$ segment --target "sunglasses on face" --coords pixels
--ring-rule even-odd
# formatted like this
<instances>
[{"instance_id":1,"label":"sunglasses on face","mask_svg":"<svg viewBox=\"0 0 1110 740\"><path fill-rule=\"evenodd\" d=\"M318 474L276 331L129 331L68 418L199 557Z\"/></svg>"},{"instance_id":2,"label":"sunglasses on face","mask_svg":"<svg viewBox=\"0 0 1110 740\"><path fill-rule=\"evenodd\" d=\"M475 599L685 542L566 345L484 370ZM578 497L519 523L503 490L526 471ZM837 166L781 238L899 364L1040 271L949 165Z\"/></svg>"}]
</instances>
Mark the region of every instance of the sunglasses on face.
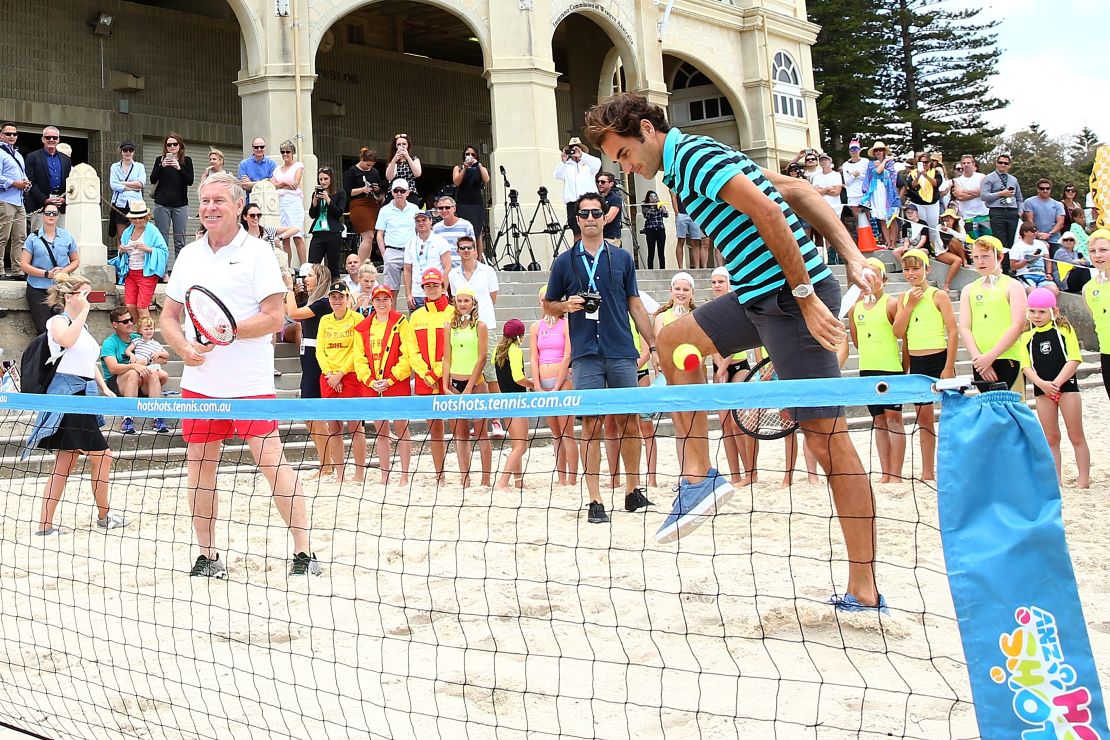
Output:
<instances>
[{"instance_id":1,"label":"sunglasses on face","mask_svg":"<svg viewBox=\"0 0 1110 740\"><path fill-rule=\"evenodd\" d=\"M42 136L43 140L48 141L58 141L60 137L58 136L51 136L47 135L49 136Z\"/></svg>"},{"instance_id":2,"label":"sunglasses on face","mask_svg":"<svg viewBox=\"0 0 1110 740\"><path fill-rule=\"evenodd\" d=\"M166 145L167 148L174 147L178 147L181 145L177 142L167 142Z\"/></svg>"},{"instance_id":3,"label":"sunglasses on face","mask_svg":"<svg viewBox=\"0 0 1110 740\"><path fill-rule=\"evenodd\" d=\"M18 132L0 132L0 135L13 137L18 135Z\"/></svg>"},{"instance_id":4,"label":"sunglasses on face","mask_svg":"<svg viewBox=\"0 0 1110 740\"><path fill-rule=\"evenodd\" d=\"M394 194L403 194L408 192L407 190L401 189L395 189L391 192Z\"/></svg>"},{"instance_id":5,"label":"sunglasses on face","mask_svg":"<svg viewBox=\"0 0 1110 740\"><path fill-rule=\"evenodd\" d=\"M436 206L437 210L441 210L442 211L446 210L450 210L454 208L454 206L448 205L444 205L440 206Z\"/></svg>"},{"instance_id":6,"label":"sunglasses on face","mask_svg":"<svg viewBox=\"0 0 1110 740\"><path fill-rule=\"evenodd\" d=\"M266 145L252 145L254 150L262 150L266 148Z\"/></svg>"},{"instance_id":7,"label":"sunglasses on face","mask_svg":"<svg viewBox=\"0 0 1110 740\"><path fill-rule=\"evenodd\" d=\"M473 250L477 247L471 244L459 244L457 247L458 251L464 251Z\"/></svg>"},{"instance_id":8,"label":"sunglasses on face","mask_svg":"<svg viewBox=\"0 0 1110 740\"><path fill-rule=\"evenodd\" d=\"M134 153L135 150L131 148L126 148L121 150L122 153Z\"/></svg>"},{"instance_id":9,"label":"sunglasses on face","mask_svg":"<svg viewBox=\"0 0 1110 740\"><path fill-rule=\"evenodd\" d=\"M280 152L282 155L286 155L287 154L291 155L293 152L289 150L280 150Z\"/></svg>"},{"instance_id":10,"label":"sunglasses on face","mask_svg":"<svg viewBox=\"0 0 1110 740\"><path fill-rule=\"evenodd\" d=\"M57 217L61 214L57 211L44 211L43 214L44 217Z\"/></svg>"},{"instance_id":11,"label":"sunglasses on face","mask_svg":"<svg viewBox=\"0 0 1110 740\"><path fill-rule=\"evenodd\" d=\"M260 218L261 214L259 213L247 213L247 218L251 219L255 219Z\"/></svg>"},{"instance_id":12,"label":"sunglasses on face","mask_svg":"<svg viewBox=\"0 0 1110 740\"><path fill-rule=\"evenodd\" d=\"M577 214L580 219L601 219L605 212L599 208L594 209L580 209Z\"/></svg>"},{"instance_id":13,"label":"sunglasses on face","mask_svg":"<svg viewBox=\"0 0 1110 740\"><path fill-rule=\"evenodd\" d=\"M1038 191L1051 191L1051 187L1049 186L1041 186L1037 187Z\"/></svg>"},{"instance_id":14,"label":"sunglasses on face","mask_svg":"<svg viewBox=\"0 0 1110 740\"><path fill-rule=\"evenodd\" d=\"M1009 161L997 161L996 164L999 165L1003 165L1008 166L1012 163Z\"/></svg>"},{"instance_id":15,"label":"sunglasses on face","mask_svg":"<svg viewBox=\"0 0 1110 740\"><path fill-rule=\"evenodd\" d=\"M118 320L114 323L123 324L133 324L134 322L132 318L124 318L119 320Z\"/></svg>"}]
</instances>

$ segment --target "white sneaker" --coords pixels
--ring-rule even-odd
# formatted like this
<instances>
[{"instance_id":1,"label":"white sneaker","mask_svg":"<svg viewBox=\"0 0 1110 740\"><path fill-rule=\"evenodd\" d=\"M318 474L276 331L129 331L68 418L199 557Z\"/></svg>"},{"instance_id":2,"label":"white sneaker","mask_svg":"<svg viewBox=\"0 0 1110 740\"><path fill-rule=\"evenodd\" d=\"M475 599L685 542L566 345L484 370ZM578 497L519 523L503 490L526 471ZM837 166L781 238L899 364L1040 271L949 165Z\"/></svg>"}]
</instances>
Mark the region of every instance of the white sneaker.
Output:
<instances>
[{"instance_id":1,"label":"white sneaker","mask_svg":"<svg viewBox=\"0 0 1110 740\"><path fill-rule=\"evenodd\" d=\"M96 523L97 527L104 530L109 530L126 527L128 522L123 516L114 512L110 512L103 518L97 518Z\"/></svg>"},{"instance_id":2,"label":"white sneaker","mask_svg":"<svg viewBox=\"0 0 1110 740\"><path fill-rule=\"evenodd\" d=\"M506 436L506 432L504 430L500 421L494 420L491 424L491 438L503 438Z\"/></svg>"}]
</instances>

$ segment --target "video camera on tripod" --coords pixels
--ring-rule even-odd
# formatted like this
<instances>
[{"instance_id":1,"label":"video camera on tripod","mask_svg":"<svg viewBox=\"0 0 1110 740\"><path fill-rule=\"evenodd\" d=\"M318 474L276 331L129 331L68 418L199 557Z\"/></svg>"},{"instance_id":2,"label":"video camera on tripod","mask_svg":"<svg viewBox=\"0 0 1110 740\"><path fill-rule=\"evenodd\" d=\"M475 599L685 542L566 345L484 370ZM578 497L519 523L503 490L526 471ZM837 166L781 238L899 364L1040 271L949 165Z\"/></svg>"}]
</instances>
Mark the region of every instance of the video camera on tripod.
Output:
<instances>
[{"instance_id":1,"label":"video camera on tripod","mask_svg":"<svg viewBox=\"0 0 1110 740\"><path fill-rule=\"evenodd\" d=\"M552 259L568 246L564 233L565 227L552 206L548 197L549 190L542 185L537 191L539 200L526 226L519 200L519 191L511 188L504 166L500 170L508 196L505 215L496 235L492 249L496 259L498 245L504 240L499 268L508 271L538 271L543 269L536 259L530 240L530 235L547 234L552 242ZM526 269L521 262L520 257L526 247L531 261ZM541 214L543 214L543 228L538 231L532 230Z\"/></svg>"}]
</instances>

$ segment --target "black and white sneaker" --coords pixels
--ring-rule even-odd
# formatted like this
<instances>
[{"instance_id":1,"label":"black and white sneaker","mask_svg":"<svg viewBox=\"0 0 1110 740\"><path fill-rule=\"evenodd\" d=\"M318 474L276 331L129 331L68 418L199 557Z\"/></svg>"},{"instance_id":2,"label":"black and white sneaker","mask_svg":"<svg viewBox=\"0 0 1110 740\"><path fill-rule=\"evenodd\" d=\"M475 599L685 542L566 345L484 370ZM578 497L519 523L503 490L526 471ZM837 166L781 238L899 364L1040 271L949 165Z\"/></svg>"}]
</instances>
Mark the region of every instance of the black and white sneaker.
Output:
<instances>
[{"instance_id":1,"label":"black and white sneaker","mask_svg":"<svg viewBox=\"0 0 1110 740\"><path fill-rule=\"evenodd\" d=\"M197 558L189 576L222 579L227 579L227 570L225 565L217 553L215 559L210 559L201 553Z\"/></svg>"},{"instance_id":2,"label":"black and white sneaker","mask_svg":"<svg viewBox=\"0 0 1110 740\"><path fill-rule=\"evenodd\" d=\"M607 514L603 503L591 501L588 506L588 523L608 523L610 520Z\"/></svg>"},{"instance_id":3,"label":"black and white sneaker","mask_svg":"<svg viewBox=\"0 0 1110 740\"><path fill-rule=\"evenodd\" d=\"M320 565L314 554L310 555L307 553L295 553L290 570L288 575L314 575L318 576L322 574L322 570Z\"/></svg>"},{"instance_id":4,"label":"black and white sneaker","mask_svg":"<svg viewBox=\"0 0 1110 740\"><path fill-rule=\"evenodd\" d=\"M628 512L634 512L639 509L654 505L646 496L647 489L643 487L638 487L626 494L625 501L625 510Z\"/></svg>"}]
</instances>

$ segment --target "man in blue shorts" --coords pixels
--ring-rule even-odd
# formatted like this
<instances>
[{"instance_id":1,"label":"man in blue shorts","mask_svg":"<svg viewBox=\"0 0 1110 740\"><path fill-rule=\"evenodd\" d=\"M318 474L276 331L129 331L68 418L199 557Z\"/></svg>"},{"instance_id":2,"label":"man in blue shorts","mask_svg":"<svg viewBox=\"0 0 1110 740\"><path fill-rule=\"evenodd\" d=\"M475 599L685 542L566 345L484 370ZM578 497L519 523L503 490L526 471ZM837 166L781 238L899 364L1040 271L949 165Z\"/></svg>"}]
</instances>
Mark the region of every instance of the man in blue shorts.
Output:
<instances>
[{"instance_id":1,"label":"man in blue shorts","mask_svg":"<svg viewBox=\"0 0 1110 740\"><path fill-rule=\"evenodd\" d=\"M680 343L692 343L704 356L715 352L725 356L763 345L774 360L779 376L787 379L840 377L835 349L845 340L845 329L836 316L840 301L840 287L799 223L796 210L832 243L844 260L850 279L868 292L877 278L821 196L805 180L793 180L760 168L751 158L707 137L685 135L667 124L662 109L638 95L624 93L605 99L588 112L585 133L626 171L650 179L661 171L666 184L723 255L733 290L668 325L659 336L657 358L670 384L705 383L704 374L676 369L671 352ZM841 407L798 408L795 413L819 462L829 476L850 562L847 590L829 599L837 608L851 610L883 608L875 580L874 502L867 474L850 439ZM732 496L732 485L710 465L706 412L673 414L681 445L682 475L673 509L655 537L665 543L687 535Z\"/></svg>"},{"instance_id":2,"label":"man in blue shorts","mask_svg":"<svg viewBox=\"0 0 1110 740\"><path fill-rule=\"evenodd\" d=\"M690 248L691 260L691 268L697 267L700 260L700 251L704 241L704 236L698 224L687 214L683 205L672 191L671 196L672 205L676 214L676 258L679 271L684 268L686 248Z\"/></svg>"},{"instance_id":3,"label":"man in blue shorts","mask_svg":"<svg viewBox=\"0 0 1110 740\"><path fill-rule=\"evenodd\" d=\"M575 390L637 387L638 352L633 339L629 316L633 318L640 334L654 345L652 323L639 296L634 265L630 253L603 239L606 208L603 196L596 192L583 194L578 200L576 214L582 240L553 260L544 301L549 313L566 313L571 343L571 371ZM639 484L641 442L638 419L634 414L614 414L621 441L621 456L628 484L625 509L632 511L651 505ZM609 521L600 493L600 439L602 416L583 417L583 439L586 445L585 478L590 498L588 517L589 523L605 523Z\"/></svg>"}]
</instances>

